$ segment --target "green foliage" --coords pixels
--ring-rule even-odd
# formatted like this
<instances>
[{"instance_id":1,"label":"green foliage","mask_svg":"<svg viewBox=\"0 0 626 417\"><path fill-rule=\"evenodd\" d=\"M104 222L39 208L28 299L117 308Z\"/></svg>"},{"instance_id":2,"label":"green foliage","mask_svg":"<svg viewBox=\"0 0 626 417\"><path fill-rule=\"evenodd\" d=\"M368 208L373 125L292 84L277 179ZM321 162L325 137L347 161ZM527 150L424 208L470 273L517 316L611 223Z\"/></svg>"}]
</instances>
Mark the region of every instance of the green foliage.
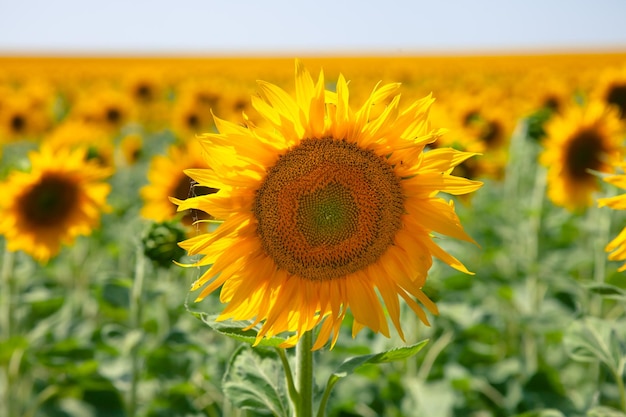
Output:
<instances>
[{"instance_id":1,"label":"green foliage","mask_svg":"<svg viewBox=\"0 0 626 417\"><path fill-rule=\"evenodd\" d=\"M234 353L228 363L228 367L223 379L222 387L227 398L237 407L242 409L253 410L260 413L265 413L280 417L288 417L290 413L289 397L287 395L284 372L277 354L274 350L258 349L252 349L246 345L241 345Z\"/></svg>"}]
</instances>

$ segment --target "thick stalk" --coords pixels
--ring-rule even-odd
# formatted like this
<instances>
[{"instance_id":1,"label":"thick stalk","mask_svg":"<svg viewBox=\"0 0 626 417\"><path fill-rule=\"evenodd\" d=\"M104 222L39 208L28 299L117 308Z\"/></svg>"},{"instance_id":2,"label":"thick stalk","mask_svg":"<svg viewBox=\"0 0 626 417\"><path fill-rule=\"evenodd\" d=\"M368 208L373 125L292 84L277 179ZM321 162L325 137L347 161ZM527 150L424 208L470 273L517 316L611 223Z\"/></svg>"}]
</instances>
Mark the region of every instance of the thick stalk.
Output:
<instances>
[{"instance_id":1,"label":"thick stalk","mask_svg":"<svg viewBox=\"0 0 626 417\"><path fill-rule=\"evenodd\" d=\"M296 406L296 413L297 417L313 417L313 351L312 353L313 339L312 332L308 331L302 337L296 346L296 388L298 392L299 400Z\"/></svg>"},{"instance_id":2,"label":"thick stalk","mask_svg":"<svg viewBox=\"0 0 626 417\"><path fill-rule=\"evenodd\" d=\"M546 172L540 167L536 167L535 180L533 186L530 202L529 209L530 214L528 223L524 224L527 228L524 251L526 254L525 264L527 265L526 278L526 288L528 296L530 297L528 314L533 314L537 315L541 314L542 304L544 298L546 286L540 279L538 267L540 262L539 255L539 245L541 229L542 211L546 185ZM536 371L538 367L539 355L539 348L537 335L527 330L523 338L523 345L526 364L525 366L530 375ZM524 232L519 234L524 237Z\"/></svg>"}]
</instances>

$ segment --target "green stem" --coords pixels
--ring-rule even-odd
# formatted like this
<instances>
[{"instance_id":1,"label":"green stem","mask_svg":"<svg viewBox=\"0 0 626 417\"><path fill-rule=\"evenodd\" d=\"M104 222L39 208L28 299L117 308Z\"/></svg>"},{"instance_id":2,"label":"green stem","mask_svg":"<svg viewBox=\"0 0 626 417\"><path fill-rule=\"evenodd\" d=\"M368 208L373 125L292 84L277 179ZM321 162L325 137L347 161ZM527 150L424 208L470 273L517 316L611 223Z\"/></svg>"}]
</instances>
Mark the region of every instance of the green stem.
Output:
<instances>
[{"instance_id":1,"label":"green stem","mask_svg":"<svg viewBox=\"0 0 626 417\"><path fill-rule=\"evenodd\" d=\"M15 302L14 298L15 289L13 275L14 253L8 250L5 243L2 266L0 273L0 285L2 285L2 290L0 295L2 298L2 339L8 341L13 335L13 307ZM8 416L14 415L14 406L17 402L15 396L15 379L9 366L3 369L4 373L5 385L3 405L4 412ZM16 352L13 352L11 356L11 363L14 356Z\"/></svg>"},{"instance_id":2,"label":"green stem","mask_svg":"<svg viewBox=\"0 0 626 417\"><path fill-rule=\"evenodd\" d=\"M293 405L297 409L297 405L299 402L299 395L295 385L293 376L291 368L285 349L281 348L275 348L278 354L282 364L285 374L288 391L289 396Z\"/></svg>"},{"instance_id":3,"label":"green stem","mask_svg":"<svg viewBox=\"0 0 626 417\"><path fill-rule=\"evenodd\" d=\"M141 315L142 311L141 300L143 288L143 284L145 275L145 258L143 252L142 247L138 245L136 253L136 260L133 285L131 294L130 307L130 328L134 331L140 331L141 323ZM139 373L141 366L141 359L138 353L139 347L139 343L132 347L130 352L131 356L131 384L129 392L128 403L129 416L136 416L137 404L137 396L139 377Z\"/></svg>"},{"instance_id":4,"label":"green stem","mask_svg":"<svg viewBox=\"0 0 626 417\"><path fill-rule=\"evenodd\" d=\"M12 274L14 261L14 253L5 248L3 258L2 268L0 272L1 276L2 294L3 300L2 307L3 305L2 320L2 330L4 337L8 340L12 334L12 320L13 303L16 301L11 298L14 291L14 282Z\"/></svg>"},{"instance_id":5,"label":"green stem","mask_svg":"<svg viewBox=\"0 0 626 417\"><path fill-rule=\"evenodd\" d=\"M539 245L541 229L542 214L546 183L546 171L540 167L535 167L535 179L531 195L530 204L528 208L530 213L528 223L526 224L527 230L524 251L527 255L524 263L528 266L525 272L527 276L525 284L528 295L530 299L528 314L535 315L540 315L545 291L545 284L541 281L538 267L540 263L539 256ZM525 368L529 376L537 370L540 353L539 341L537 335L527 330L523 336L523 342L525 361L526 361Z\"/></svg>"},{"instance_id":6,"label":"green stem","mask_svg":"<svg viewBox=\"0 0 626 417\"><path fill-rule=\"evenodd\" d=\"M621 411L626 412L626 389L624 385L623 376L623 372L615 372L615 377L618 388L619 395L620 397L620 401ZM623 366L620 368L623 369Z\"/></svg>"},{"instance_id":7,"label":"green stem","mask_svg":"<svg viewBox=\"0 0 626 417\"><path fill-rule=\"evenodd\" d=\"M327 404L331 392L336 383L340 380L336 376L333 380L333 378L329 379L324 392L321 400L320 403L317 415L317 417L324 417Z\"/></svg>"},{"instance_id":8,"label":"green stem","mask_svg":"<svg viewBox=\"0 0 626 417\"><path fill-rule=\"evenodd\" d=\"M313 355L312 351L313 341L313 337L312 332L308 331L302 337L296 346L296 368L297 388L299 400L296 406L296 413L297 417L313 417Z\"/></svg>"},{"instance_id":9,"label":"green stem","mask_svg":"<svg viewBox=\"0 0 626 417\"><path fill-rule=\"evenodd\" d=\"M591 211L589 219L591 223L589 227L596 232L594 244L594 259L593 280L597 283L604 283L606 275L606 269L607 255L605 251L605 247L608 243L610 238L611 218L611 212L595 206L590 209ZM591 316L602 317L602 296L598 294L593 294L591 299L590 312Z\"/></svg>"}]
</instances>

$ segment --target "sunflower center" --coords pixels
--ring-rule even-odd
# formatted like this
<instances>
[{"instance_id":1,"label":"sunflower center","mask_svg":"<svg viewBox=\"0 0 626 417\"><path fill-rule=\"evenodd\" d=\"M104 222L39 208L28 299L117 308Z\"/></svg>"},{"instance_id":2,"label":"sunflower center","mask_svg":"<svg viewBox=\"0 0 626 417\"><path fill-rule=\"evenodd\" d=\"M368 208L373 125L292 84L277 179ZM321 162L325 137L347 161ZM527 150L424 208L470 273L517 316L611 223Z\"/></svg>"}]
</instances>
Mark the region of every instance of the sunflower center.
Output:
<instances>
[{"instance_id":1,"label":"sunflower center","mask_svg":"<svg viewBox=\"0 0 626 417\"><path fill-rule=\"evenodd\" d=\"M566 168L570 176L575 179L581 180L589 177L588 169L595 170L600 168L602 164L601 158L604 151L602 144L602 138L597 131L588 129L580 131L573 139L569 145L565 155L565 160Z\"/></svg>"},{"instance_id":2,"label":"sunflower center","mask_svg":"<svg viewBox=\"0 0 626 417\"><path fill-rule=\"evenodd\" d=\"M121 112L116 108L111 108L107 109L106 114L106 118L108 122L114 124L120 121L121 117Z\"/></svg>"},{"instance_id":3,"label":"sunflower center","mask_svg":"<svg viewBox=\"0 0 626 417\"><path fill-rule=\"evenodd\" d=\"M546 97L543 103L543 107L552 111L558 112L561 106L560 98L554 95L549 95L551 96Z\"/></svg>"},{"instance_id":4,"label":"sunflower center","mask_svg":"<svg viewBox=\"0 0 626 417\"><path fill-rule=\"evenodd\" d=\"M489 148L493 148L497 146L501 143L504 136L503 129L500 123L496 121L490 121L485 123L482 134L481 139Z\"/></svg>"},{"instance_id":5,"label":"sunflower center","mask_svg":"<svg viewBox=\"0 0 626 417\"><path fill-rule=\"evenodd\" d=\"M136 95L139 100L144 101L149 101L153 98L153 94L152 90L149 85L145 84L141 84L137 87L136 91Z\"/></svg>"},{"instance_id":6,"label":"sunflower center","mask_svg":"<svg viewBox=\"0 0 626 417\"><path fill-rule=\"evenodd\" d=\"M20 133L24 130L26 126L26 122L25 118L21 115L15 115L11 118L10 125L11 123L11 128L13 132Z\"/></svg>"},{"instance_id":7,"label":"sunflower center","mask_svg":"<svg viewBox=\"0 0 626 417\"><path fill-rule=\"evenodd\" d=\"M347 239L355 233L358 219L358 209L348 188L341 184L334 182L307 194L303 194L298 200L297 215L296 223L300 232L308 244L313 247L317 247L327 244L338 244Z\"/></svg>"},{"instance_id":8,"label":"sunflower center","mask_svg":"<svg viewBox=\"0 0 626 417\"><path fill-rule=\"evenodd\" d=\"M55 174L50 174L42 179L27 192L22 196L18 204L22 211L25 219L33 226L42 228L51 227L57 227L65 222L66 219L71 216L78 202L79 191L77 186L71 179Z\"/></svg>"},{"instance_id":9,"label":"sunflower center","mask_svg":"<svg viewBox=\"0 0 626 417\"><path fill-rule=\"evenodd\" d=\"M192 128L196 128L199 126L200 122L198 115L194 114L191 114L187 116L186 120L188 127Z\"/></svg>"},{"instance_id":10,"label":"sunflower center","mask_svg":"<svg viewBox=\"0 0 626 417\"><path fill-rule=\"evenodd\" d=\"M619 84L614 86L609 90L606 101L612 104L617 106L620 112L620 116L622 119L626 118L626 84Z\"/></svg>"},{"instance_id":11,"label":"sunflower center","mask_svg":"<svg viewBox=\"0 0 626 417\"><path fill-rule=\"evenodd\" d=\"M404 199L399 178L384 158L355 144L331 138L303 139L300 144L288 150L268 172L265 180L257 191L253 205L253 212L257 220L257 232L264 250L275 262L278 267L294 275L313 280L325 280L339 278L363 269L376 261L393 243L395 235L401 226L401 217L404 213Z\"/></svg>"}]
</instances>

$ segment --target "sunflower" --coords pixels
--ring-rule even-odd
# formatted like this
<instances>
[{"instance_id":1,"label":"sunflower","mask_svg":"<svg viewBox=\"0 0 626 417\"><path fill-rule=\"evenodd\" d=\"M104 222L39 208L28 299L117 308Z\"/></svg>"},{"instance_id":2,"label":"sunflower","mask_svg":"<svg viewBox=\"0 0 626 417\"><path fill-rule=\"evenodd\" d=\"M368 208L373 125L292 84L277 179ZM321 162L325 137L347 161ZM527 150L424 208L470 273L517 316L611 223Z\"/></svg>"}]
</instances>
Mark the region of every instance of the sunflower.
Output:
<instances>
[{"instance_id":1,"label":"sunflower","mask_svg":"<svg viewBox=\"0 0 626 417\"><path fill-rule=\"evenodd\" d=\"M8 249L12 251L23 250L41 262L45 262L59 252L62 245L70 245L78 235L89 235L94 228L98 226L101 212L107 208L106 199L110 191L110 185L103 181L110 174L109 170L101 167L94 162L86 160L84 148L72 149L53 149L45 145L29 154L31 172L12 171L4 182L0 184L0 192L3 197L0 201L0 233L6 237Z\"/></svg>"},{"instance_id":2,"label":"sunflower","mask_svg":"<svg viewBox=\"0 0 626 417\"><path fill-rule=\"evenodd\" d=\"M162 128L167 125L169 116L170 106L167 96L170 92L164 75L157 68L138 68L125 76L124 81L124 85L126 94L134 104L136 120L142 124L144 128L154 131Z\"/></svg>"},{"instance_id":3,"label":"sunflower","mask_svg":"<svg viewBox=\"0 0 626 417\"><path fill-rule=\"evenodd\" d=\"M614 164L621 161L622 153L623 129L616 111L599 101L593 101L583 106L574 105L564 110L563 114L550 119L546 126L546 137L543 150L539 161L548 168L548 196L556 205L565 207L572 211L586 208L592 204L592 193L599 189L599 180L591 171L610 173Z\"/></svg>"},{"instance_id":4,"label":"sunflower","mask_svg":"<svg viewBox=\"0 0 626 417\"><path fill-rule=\"evenodd\" d=\"M19 141L25 139L38 138L48 127L50 123L50 116L46 108L42 108L34 99L27 95L15 93L12 95L4 98L2 102L2 107L0 111L0 143L5 142Z\"/></svg>"},{"instance_id":5,"label":"sunflower","mask_svg":"<svg viewBox=\"0 0 626 417\"><path fill-rule=\"evenodd\" d=\"M349 309L353 317L353 336L365 326L389 337L387 314L401 337L399 295L425 324L429 321L415 298L434 314L438 309L421 289L434 256L460 271L470 273L459 261L439 247L433 240L433 231L472 242L461 226L452 203L438 197L436 193L464 194L478 189L482 183L450 175L454 167L473 155L447 148L423 152L426 145L435 141L444 131L428 127L428 110L434 100L429 96L415 102L405 109L400 108L399 84L378 85L360 108L355 111L348 106L349 90L345 78L339 74L335 92L326 91L323 71L316 83L300 61L296 61L295 98L273 84L259 81L260 96L252 96L252 106L266 122L260 127L250 124L246 127L216 118L217 132L199 136L210 169L191 169L184 172L202 185L220 190L214 194L184 199L173 199L179 210L200 209L224 221L214 232L201 234L180 243L192 255L199 254L203 257L192 266L212 265L192 286L192 292L202 288L197 302L221 286L221 301L228 304L217 319L252 320L251 327L261 324L256 341L284 332L293 332L282 346L293 346L304 333L320 325L314 349L319 349L332 337L332 347L336 342L341 324ZM370 116L372 106L393 96L386 109L376 118Z\"/></svg>"},{"instance_id":6,"label":"sunflower","mask_svg":"<svg viewBox=\"0 0 626 417\"><path fill-rule=\"evenodd\" d=\"M620 261L626 260L626 226L605 248L606 252L611 252L608 257L609 260ZM622 194L614 197L604 198L598 199L598 203L599 207L607 206L613 209L620 210L626 210L626 194ZM620 174L607 177L603 180L626 191L626 174ZM617 270L621 272L626 270L626 263Z\"/></svg>"},{"instance_id":7,"label":"sunflower","mask_svg":"<svg viewBox=\"0 0 626 417\"><path fill-rule=\"evenodd\" d=\"M97 124L87 122L80 120L66 120L60 124L48 135L43 139L51 149L60 149L68 147L73 148L82 147L86 149L85 157L98 162L102 167L111 167L115 166L114 153L115 148L112 135L104 128Z\"/></svg>"},{"instance_id":8,"label":"sunflower","mask_svg":"<svg viewBox=\"0 0 626 417\"><path fill-rule=\"evenodd\" d=\"M599 99L607 104L616 108L622 120L626 120L626 65L616 68L612 67L608 68L603 71L598 78L597 84L593 86L591 93L592 97Z\"/></svg>"},{"instance_id":9,"label":"sunflower","mask_svg":"<svg viewBox=\"0 0 626 417\"><path fill-rule=\"evenodd\" d=\"M177 214L177 207L168 198L172 196L176 198L183 199L191 195L202 195L217 191L213 189L200 186L192 185L192 180L182 171L192 168L209 168L206 162L202 157L200 144L196 141L192 141L179 145L172 145L168 150L167 155L155 155L151 161L148 173L149 184L141 188L140 193L144 203L140 213L142 217L156 221L161 222L175 218ZM183 214L182 222L189 227L195 220L212 218L204 213L196 210L189 210Z\"/></svg>"},{"instance_id":10,"label":"sunflower","mask_svg":"<svg viewBox=\"0 0 626 417\"><path fill-rule=\"evenodd\" d=\"M514 127L511 121L515 119L510 108L504 104L502 95L497 95L492 91L468 96L466 92L456 90L447 94L444 106L437 106L431 113L431 120L438 125L445 126L449 129L447 134L439 141L428 146L435 147L449 146L464 151L480 154L478 157L469 159L458 166L454 173L470 178L488 177L495 179L502 179L508 157L508 146ZM495 108L490 104L494 102L503 103L500 107Z\"/></svg>"},{"instance_id":11,"label":"sunflower","mask_svg":"<svg viewBox=\"0 0 626 417\"><path fill-rule=\"evenodd\" d=\"M119 147L124 161L127 165L134 165L140 158L143 152L143 140L142 136L136 133L132 133L125 136L121 139Z\"/></svg>"},{"instance_id":12,"label":"sunflower","mask_svg":"<svg viewBox=\"0 0 626 417\"><path fill-rule=\"evenodd\" d=\"M111 132L115 132L135 118L135 108L131 99L125 94L112 88L98 86L81 97L72 110L70 115L73 119L96 125Z\"/></svg>"},{"instance_id":13,"label":"sunflower","mask_svg":"<svg viewBox=\"0 0 626 417\"><path fill-rule=\"evenodd\" d=\"M175 134L179 137L187 137L192 136L209 129L213 126L211 115L211 109L195 99L195 97L189 97L186 96L177 98L171 113L171 125Z\"/></svg>"}]
</instances>

